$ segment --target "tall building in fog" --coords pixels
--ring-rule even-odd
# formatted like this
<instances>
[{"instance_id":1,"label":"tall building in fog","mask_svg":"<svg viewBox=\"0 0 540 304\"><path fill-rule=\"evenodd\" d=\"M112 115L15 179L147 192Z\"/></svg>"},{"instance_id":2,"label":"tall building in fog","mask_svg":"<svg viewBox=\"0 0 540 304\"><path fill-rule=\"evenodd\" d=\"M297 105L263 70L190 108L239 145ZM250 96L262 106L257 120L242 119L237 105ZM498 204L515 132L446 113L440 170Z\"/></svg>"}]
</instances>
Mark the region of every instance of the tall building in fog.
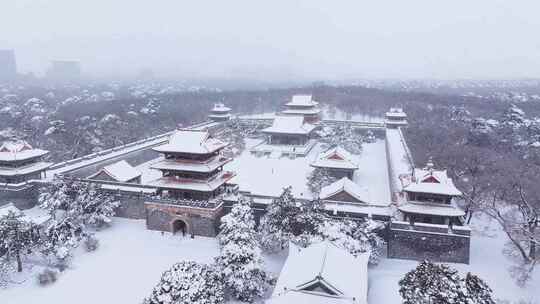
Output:
<instances>
[{"instance_id":1,"label":"tall building in fog","mask_svg":"<svg viewBox=\"0 0 540 304\"><path fill-rule=\"evenodd\" d=\"M54 80L68 81L73 80L78 80L81 75L80 61L57 60L51 62L51 65L47 72L47 78Z\"/></svg>"},{"instance_id":2,"label":"tall building in fog","mask_svg":"<svg viewBox=\"0 0 540 304\"><path fill-rule=\"evenodd\" d=\"M17 69L16 65L15 54L13 50L0 50L0 81L13 80L16 78L17 74Z\"/></svg>"}]
</instances>

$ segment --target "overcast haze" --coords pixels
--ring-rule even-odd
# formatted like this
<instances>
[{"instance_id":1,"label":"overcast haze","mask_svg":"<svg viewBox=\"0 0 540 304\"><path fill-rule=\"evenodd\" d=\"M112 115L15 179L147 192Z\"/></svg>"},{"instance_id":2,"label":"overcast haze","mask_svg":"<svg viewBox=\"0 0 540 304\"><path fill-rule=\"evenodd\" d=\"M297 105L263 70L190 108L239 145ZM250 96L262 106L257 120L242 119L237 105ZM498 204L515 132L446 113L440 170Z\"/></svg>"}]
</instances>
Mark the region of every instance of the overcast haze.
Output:
<instances>
[{"instance_id":1,"label":"overcast haze","mask_svg":"<svg viewBox=\"0 0 540 304\"><path fill-rule=\"evenodd\" d=\"M414 1L254 1L110 0L0 0L0 48L13 48L16 52L19 71L42 74L51 59L80 59L84 73L96 76L132 76L143 68L152 68L157 75L188 77L255 77L272 79L297 77L326 79L369 78L505 78L540 77L540 1L463 0L443 1L424 0Z\"/></svg>"}]
</instances>

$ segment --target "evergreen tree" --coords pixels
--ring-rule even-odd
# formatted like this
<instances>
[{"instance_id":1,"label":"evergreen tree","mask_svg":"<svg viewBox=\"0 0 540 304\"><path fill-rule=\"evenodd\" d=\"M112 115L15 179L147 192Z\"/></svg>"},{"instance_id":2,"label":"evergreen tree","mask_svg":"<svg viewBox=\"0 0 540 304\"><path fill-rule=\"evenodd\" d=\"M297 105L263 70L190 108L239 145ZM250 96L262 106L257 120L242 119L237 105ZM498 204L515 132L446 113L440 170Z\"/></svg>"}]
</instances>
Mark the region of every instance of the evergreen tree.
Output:
<instances>
[{"instance_id":1,"label":"evergreen tree","mask_svg":"<svg viewBox=\"0 0 540 304\"><path fill-rule=\"evenodd\" d=\"M238 244L241 243L247 245L254 245L253 243L256 239L255 223L251 207L249 201L242 196L237 203L233 205L230 213L221 218L220 231L218 238L220 245L224 246L230 243L234 243Z\"/></svg>"},{"instance_id":2,"label":"evergreen tree","mask_svg":"<svg viewBox=\"0 0 540 304\"><path fill-rule=\"evenodd\" d=\"M256 234L254 232L255 224L249 201L241 199L233 207L230 213L222 218L221 229L221 233L219 237L221 248L220 256L216 258L216 264L220 270L223 277L225 286L232 296L237 299L242 301L253 302L257 297L261 297L265 292L267 287L268 277L263 268L264 264Z\"/></svg>"},{"instance_id":3,"label":"evergreen tree","mask_svg":"<svg viewBox=\"0 0 540 304\"><path fill-rule=\"evenodd\" d=\"M72 206L82 216L84 223L94 227L99 228L110 224L115 213L115 209L119 206L119 202L111 194L100 191L97 184L89 183L79 183L76 196Z\"/></svg>"},{"instance_id":4,"label":"evergreen tree","mask_svg":"<svg viewBox=\"0 0 540 304\"><path fill-rule=\"evenodd\" d=\"M174 265L168 270L163 273L160 281L153 290L151 295L143 301L144 304L219 304L224 302L224 294L219 272L211 265L205 264L201 264L191 261L184 261Z\"/></svg>"},{"instance_id":5,"label":"evergreen tree","mask_svg":"<svg viewBox=\"0 0 540 304\"><path fill-rule=\"evenodd\" d=\"M284 249L287 245L292 236L291 228L291 222L298 213L295 200L292 194L292 187L287 187L278 198L274 199L271 204L268 205L265 215L261 218L260 228L261 234L261 244L267 251L278 251Z\"/></svg>"},{"instance_id":6,"label":"evergreen tree","mask_svg":"<svg viewBox=\"0 0 540 304\"><path fill-rule=\"evenodd\" d=\"M297 202L292 195L292 189L289 187L284 189L283 193L268 206L266 214L262 217L260 226L261 238L261 244L264 249L270 251L279 251L287 247L289 241L304 240L320 235L321 226L328 220L328 216L324 212L324 208L322 202L318 200L307 202Z\"/></svg>"},{"instance_id":7,"label":"evergreen tree","mask_svg":"<svg viewBox=\"0 0 540 304\"><path fill-rule=\"evenodd\" d=\"M470 304L496 304L492 297L492 292L491 288L487 284L487 283L477 276L470 273L467 273L465 280L465 283L468 295L471 300Z\"/></svg>"},{"instance_id":8,"label":"evergreen tree","mask_svg":"<svg viewBox=\"0 0 540 304\"><path fill-rule=\"evenodd\" d=\"M6 253L8 258L11 256L15 256L17 263L17 271L22 272L22 256L28 253L30 253L39 245L40 239L38 228L34 223L26 221L22 219L23 215L10 212L8 214L0 218L0 253Z\"/></svg>"},{"instance_id":9,"label":"evergreen tree","mask_svg":"<svg viewBox=\"0 0 540 304\"><path fill-rule=\"evenodd\" d=\"M407 273L404 278L399 281L399 292L405 304L469 304L473 303L480 304L494 304L491 294L491 290L484 281L476 276L469 274L465 279L461 278L457 271L444 264L435 264L428 261L424 261L418 265L415 269Z\"/></svg>"},{"instance_id":10,"label":"evergreen tree","mask_svg":"<svg viewBox=\"0 0 540 304\"><path fill-rule=\"evenodd\" d=\"M316 168L309 173L307 180L307 185L309 189L314 196L318 196L323 188L331 184L337 180L337 178L331 175L328 169L322 168Z\"/></svg>"}]
</instances>

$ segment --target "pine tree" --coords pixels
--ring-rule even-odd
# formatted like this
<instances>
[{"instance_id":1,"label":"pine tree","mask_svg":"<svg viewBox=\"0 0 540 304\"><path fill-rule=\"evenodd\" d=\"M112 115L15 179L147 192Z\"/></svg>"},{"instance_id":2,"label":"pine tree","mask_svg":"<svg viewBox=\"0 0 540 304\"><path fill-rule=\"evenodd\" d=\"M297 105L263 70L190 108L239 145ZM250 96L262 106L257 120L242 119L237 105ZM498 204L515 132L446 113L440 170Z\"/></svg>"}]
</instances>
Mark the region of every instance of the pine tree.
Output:
<instances>
[{"instance_id":1,"label":"pine tree","mask_svg":"<svg viewBox=\"0 0 540 304\"><path fill-rule=\"evenodd\" d=\"M254 245L253 243L256 239L255 223L250 203L252 203L243 197L241 197L237 203L233 205L230 213L221 218L220 231L218 238L221 246L231 243L243 243L249 245Z\"/></svg>"},{"instance_id":2,"label":"pine tree","mask_svg":"<svg viewBox=\"0 0 540 304\"><path fill-rule=\"evenodd\" d=\"M284 249L287 245L292 236L291 225L291 221L298 212L297 211L296 202L292 194L292 187L287 187L278 198L274 199L271 204L268 205L265 215L261 218L260 228L261 234L261 244L264 249L270 251L278 251Z\"/></svg>"},{"instance_id":3,"label":"pine tree","mask_svg":"<svg viewBox=\"0 0 540 304\"><path fill-rule=\"evenodd\" d=\"M476 276L469 273L465 279L461 278L456 270L444 264L434 264L425 260L414 269L407 273L404 278L399 281L399 292L405 304L469 304L473 303L480 304L494 304L491 294L491 290L485 282Z\"/></svg>"},{"instance_id":4,"label":"pine tree","mask_svg":"<svg viewBox=\"0 0 540 304\"><path fill-rule=\"evenodd\" d=\"M26 221L22 219L23 215L10 212L8 214L0 218L0 252L6 252L8 257L13 255L16 259L17 263L17 271L22 272L22 256L33 251L40 244L40 238L38 228L34 223Z\"/></svg>"},{"instance_id":5,"label":"pine tree","mask_svg":"<svg viewBox=\"0 0 540 304\"><path fill-rule=\"evenodd\" d=\"M307 180L307 185L309 189L314 196L318 196L323 188L331 184L337 180L337 178L331 175L328 169L322 168L316 168L309 173Z\"/></svg>"},{"instance_id":6,"label":"pine tree","mask_svg":"<svg viewBox=\"0 0 540 304\"><path fill-rule=\"evenodd\" d=\"M224 297L223 286L220 277L219 271L216 270L214 266L206 264L201 264L191 261L184 261L173 265L169 270L163 273L160 281L153 290L151 295L143 301L144 304L219 304L224 302Z\"/></svg>"},{"instance_id":7,"label":"pine tree","mask_svg":"<svg viewBox=\"0 0 540 304\"><path fill-rule=\"evenodd\" d=\"M92 183L79 183L75 199L71 208L77 209L79 214L82 216L84 223L94 227L99 228L110 224L115 213L115 209L119 206L119 203L111 194L100 191L97 185Z\"/></svg>"},{"instance_id":8,"label":"pine tree","mask_svg":"<svg viewBox=\"0 0 540 304\"><path fill-rule=\"evenodd\" d=\"M216 258L216 265L220 270L224 280L224 283L229 293L235 298L242 301L253 302L257 297L261 297L267 289L268 276L263 268L264 264L256 234L254 232L255 224L249 200L241 199L233 207L230 213L222 218L221 229L221 233L219 237L221 248L220 256Z\"/></svg>"},{"instance_id":9,"label":"pine tree","mask_svg":"<svg viewBox=\"0 0 540 304\"><path fill-rule=\"evenodd\" d=\"M487 283L477 276L470 273L467 273L465 280L465 283L468 295L471 300L470 304L496 304L492 297L492 292L491 288L487 284Z\"/></svg>"}]
</instances>

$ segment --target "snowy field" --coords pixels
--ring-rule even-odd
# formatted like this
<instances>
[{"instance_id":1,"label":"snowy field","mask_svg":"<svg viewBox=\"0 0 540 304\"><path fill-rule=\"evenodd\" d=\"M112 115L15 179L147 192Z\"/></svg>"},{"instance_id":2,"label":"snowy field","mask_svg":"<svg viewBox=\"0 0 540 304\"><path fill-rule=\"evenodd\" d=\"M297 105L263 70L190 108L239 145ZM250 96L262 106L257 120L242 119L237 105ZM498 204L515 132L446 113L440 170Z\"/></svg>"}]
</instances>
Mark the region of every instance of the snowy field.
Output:
<instances>
[{"instance_id":1,"label":"snowy field","mask_svg":"<svg viewBox=\"0 0 540 304\"><path fill-rule=\"evenodd\" d=\"M211 262L218 250L216 239L199 237L192 239L146 230L144 221L115 218L114 226L97 234L100 241L100 247L96 252L88 253L81 250L76 253L72 267L61 274L58 281L49 287L41 287L37 285L34 275L41 267L34 267L31 272L26 274L28 279L20 284L11 285L8 289L0 290L0 304L22 304L43 303L66 304L92 304L99 303L122 304L140 303L143 298L149 294L163 272L176 262L183 260L194 260L200 262ZM536 287L540 281L540 272L537 268L534 279L524 288L519 287L510 279L508 271L511 262L501 254L505 239L496 229L473 236L471 251L471 265L453 264L462 272L470 271L483 277L494 290L497 298L515 301L528 299L532 303L540 303L540 294ZM397 283L403 275L418 264L414 261L391 259L382 259L379 265L369 269L369 303L401 303ZM268 270L275 274L279 273L286 257L285 252L276 255L266 256L266 265Z\"/></svg>"},{"instance_id":2,"label":"snowy field","mask_svg":"<svg viewBox=\"0 0 540 304\"><path fill-rule=\"evenodd\" d=\"M249 191L253 194L261 195L278 196L286 186L292 186L294 196L301 198L312 198L306 184L308 174L314 169L309 165L323 149L319 143L304 157L299 157L292 159L285 157L275 158L271 155L258 157L249 151L252 147L258 144L261 140L246 139L246 150L232 162L226 165L224 169L234 171L238 174L232 181L239 184L242 191ZM354 181L369 189L370 197L374 203L390 203L390 191L387 171L385 145L384 140L378 140L374 143L364 143L361 155L354 155L360 167L354 177Z\"/></svg>"}]
</instances>

